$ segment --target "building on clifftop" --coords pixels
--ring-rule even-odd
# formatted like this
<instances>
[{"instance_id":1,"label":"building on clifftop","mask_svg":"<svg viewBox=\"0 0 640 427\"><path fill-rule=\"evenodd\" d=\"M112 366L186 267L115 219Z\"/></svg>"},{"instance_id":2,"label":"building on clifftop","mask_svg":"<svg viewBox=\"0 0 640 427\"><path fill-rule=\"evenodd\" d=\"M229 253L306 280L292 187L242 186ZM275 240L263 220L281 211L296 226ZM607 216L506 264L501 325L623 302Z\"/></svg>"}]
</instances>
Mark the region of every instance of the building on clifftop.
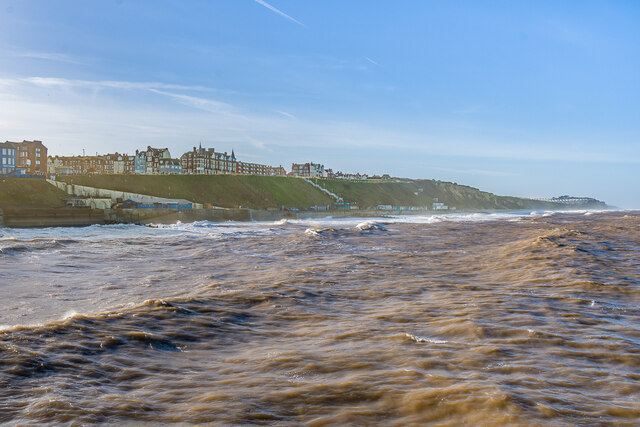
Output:
<instances>
[{"instance_id":1,"label":"building on clifftop","mask_svg":"<svg viewBox=\"0 0 640 427\"><path fill-rule=\"evenodd\" d=\"M160 159L159 172L161 174L182 174L182 168L181 163L179 159Z\"/></svg>"},{"instance_id":2,"label":"building on clifftop","mask_svg":"<svg viewBox=\"0 0 640 427\"><path fill-rule=\"evenodd\" d=\"M292 163L292 168L291 175L294 176L308 178L319 178L326 177L324 167L325 166L321 164L317 164L310 162L312 163L298 164Z\"/></svg>"},{"instance_id":3,"label":"building on clifftop","mask_svg":"<svg viewBox=\"0 0 640 427\"><path fill-rule=\"evenodd\" d=\"M16 151L16 168L23 169L26 174L33 175L47 175L47 148L43 145L42 141L35 140L31 141L24 140L23 142L13 142L7 141L3 144L11 144Z\"/></svg>"},{"instance_id":4,"label":"building on clifftop","mask_svg":"<svg viewBox=\"0 0 640 427\"><path fill-rule=\"evenodd\" d=\"M13 143L5 142L0 144L0 176L6 176L15 172L16 171L17 157L17 151Z\"/></svg>"},{"instance_id":5,"label":"building on clifftop","mask_svg":"<svg viewBox=\"0 0 640 427\"><path fill-rule=\"evenodd\" d=\"M228 174L237 173L237 162L233 149L231 154L215 152L214 148L203 149L201 145L198 147L193 147L193 150L185 153L180 157L180 161L182 169L182 173L187 174L207 175L208 174Z\"/></svg>"},{"instance_id":6,"label":"building on clifftop","mask_svg":"<svg viewBox=\"0 0 640 427\"><path fill-rule=\"evenodd\" d=\"M142 151L136 150L135 163L135 173L140 174L160 174L160 164L161 160L167 159L171 158L168 148L153 148L148 146L146 151Z\"/></svg>"}]
</instances>

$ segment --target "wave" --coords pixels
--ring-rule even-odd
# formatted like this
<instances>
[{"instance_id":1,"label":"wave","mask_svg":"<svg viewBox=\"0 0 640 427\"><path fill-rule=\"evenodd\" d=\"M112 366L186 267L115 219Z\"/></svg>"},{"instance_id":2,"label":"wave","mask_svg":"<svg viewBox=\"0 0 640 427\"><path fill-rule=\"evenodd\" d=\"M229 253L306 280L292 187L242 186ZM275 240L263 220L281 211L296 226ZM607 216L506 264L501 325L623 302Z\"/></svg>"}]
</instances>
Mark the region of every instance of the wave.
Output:
<instances>
[{"instance_id":1,"label":"wave","mask_svg":"<svg viewBox=\"0 0 640 427\"><path fill-rule=\"evenodd\" d=\"M0 244L3 240L12 239L22 240L45 239L92 241L133 239L137 238L196 237L216 238L225 237L238 237L282 233L301 228L312 228L316 229L333 228L337 229L356 228L362 231L381 231L389 225L398 224L418 224L431 225L445 222L460 223L469 223L499 221L517 222L537 218L545 218L571 214L594 215L600 211L583 211L571 212L530 212L526 211L471 213L452 213L417 215L392 215L381 217L356 217L336 218L332 217L305 219L283 219L276 221L240 222L236 221L220 222L200 221L188 223L137 225L130 224L98 225L76 228L59 227L32 229L0 229Z\"/></svg>"},{"instance_id":2,"label":"wave","mask_svg":"<svg viewBox=\"0 0 640 427\"><path fill-rule=\"evenodd\" d=\"M387 230L385 226L381 223L373 221L366 221L356 225L356 229L363 231L385 231Z\"/></svg>"},{"instance_id":3,"label":"wave","mask_svg":"<svg viewBox=\"0 0 640 427\"><path fill-rule=\"evenodd\" d=\"M305 227L305 229L345 229L354 228L362 230L366 230L376 229L382 231L389 225L398 224L423 224L427 225L436 224L444 222L469 223L495 221L519 221L531 218L533 216L541 216L544 214L517 211L519 212L470 213L458 213L415 215L392 215L381 217L355 217L335 218L329 216L325 218L299 219L286 219L274 222L264 223L251 223L254 224L268 224L285 229L288 227ZM243 223L232 223L238 225Z\"/></svg>"},{"instance_id":4,"label":"wave","mask_svg":"<svg viewBox=\"0 0 640 427\"><path fill-rule=\"evenodd\" d=\"M188 302L192 300L185 298L179 298L178 297L168 299L152 298L136 304L111 309L94 313L82 313L72 310L66 311L60 318L38 323L26 324L4 325L0 325L0 334L5 333L42 329L56 329L62 327L72 326L75 323L86 320L90 322L100 320L116 319L127 314L132 314L137 317L144 312L152 312L158 310L167 310L177 312L189 312L189 310L181 306L179 302Z\"/></svg>"},{"instance_id":5,"label":"wave","mask_svg":"<svg viewBox=\"0 0 640 427\"><path fill-rule=\"evenodd\" d=\"M13 237L12 238L0 239L0 255L14 255L29 252L48 250L64 247L78 242L78 240L72 239L59 239L37 238L27 240L23 240Z\"/></svg>"},{"instance_id":6,"label":"wave","mask_svg":"<svg viewBox=\"0 0 640 427\"><path fill-rule=\"evenodd\" d=\"M322 236L322 231L321 229L317 229L309 228L304 231L304 234L306 234L310 236L318 236L316 237Z\"/></svg>"}]
</instances>

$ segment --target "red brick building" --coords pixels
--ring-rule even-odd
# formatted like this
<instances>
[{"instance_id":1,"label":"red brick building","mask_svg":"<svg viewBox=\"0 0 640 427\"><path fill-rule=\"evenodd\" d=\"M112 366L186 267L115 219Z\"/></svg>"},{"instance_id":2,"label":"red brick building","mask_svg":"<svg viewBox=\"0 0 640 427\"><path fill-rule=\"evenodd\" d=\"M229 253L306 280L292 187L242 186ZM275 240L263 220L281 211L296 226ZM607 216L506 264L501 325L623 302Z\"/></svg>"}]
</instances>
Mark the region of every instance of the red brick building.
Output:
<instances>
[{"instance_id":1,"label":"red brick building","mask_svg":"<svg viewBox=\"0 0 640 427\"><path fill-rule=\"evenodd\" d=\"M231 154L215 152L214 148L204 149L200 146L199 148L194 147L192 151L184 153L180 159L183 174L230 174L237 173L237 163L233 149Z\"/></svg>"},{"instance_id":2,"label":"red brick building","mask_svg":"<svg viewBox=\"0 0 640 427\"><path fill-rule=\"evenodd\" d=\"M47 149L42 142L37 140L29 141L24 140L23 142L11 142L7 141L6 143L11 144L16 148L16 168L24 169L26 174L35 175L47 175Z\"/></svg>"}]
</instances>

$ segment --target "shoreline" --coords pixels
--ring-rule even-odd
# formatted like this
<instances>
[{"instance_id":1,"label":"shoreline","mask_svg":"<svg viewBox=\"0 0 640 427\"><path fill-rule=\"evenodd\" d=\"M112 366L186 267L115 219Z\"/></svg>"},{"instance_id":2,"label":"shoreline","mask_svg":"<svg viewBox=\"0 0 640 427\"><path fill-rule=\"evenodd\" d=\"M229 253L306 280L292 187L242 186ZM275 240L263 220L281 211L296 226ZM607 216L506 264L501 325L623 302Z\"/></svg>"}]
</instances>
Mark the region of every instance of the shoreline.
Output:
<instances>
[{"instance_id":1,"label":"shoreline","mask_svg":"<svg viewBox=\"0 0 640 427\"><path fill-rule=\"evenodd\" d=\"M488 209L445 211L386 211L371 209L363 210L299 211L256 210L247 208L225 209L199 209L181 210L159 209L96 209L71 207L61 208L28 208L10 207L0 209L0 227L11 228L83 227L93 225L132 224L137 225L189 223L201 221L218 222L236 221L241 222L262 222L277 221L283 219L302 219L331 217L336 218L379 218L405 216L449 215L459 213L494 213L517 212L513 210L494 210ZM589 210L589 206L583 209L545 210L543 212L567 212L579 210ZM616 209L604 209L604 211Z\"/></svg>"}]
</instances>

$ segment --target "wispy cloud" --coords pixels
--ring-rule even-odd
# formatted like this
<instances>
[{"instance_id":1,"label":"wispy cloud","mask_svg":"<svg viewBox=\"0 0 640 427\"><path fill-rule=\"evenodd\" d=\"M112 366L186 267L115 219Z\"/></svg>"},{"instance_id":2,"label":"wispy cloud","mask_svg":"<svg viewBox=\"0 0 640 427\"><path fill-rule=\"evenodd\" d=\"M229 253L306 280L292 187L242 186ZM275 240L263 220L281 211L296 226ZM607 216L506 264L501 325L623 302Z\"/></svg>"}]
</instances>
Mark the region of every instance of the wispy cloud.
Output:
<instances>
[{"instance_id":1,"label":"wispy cloud","mask_svg":"<svg viewBox=\"0 0 640 427\"><path fill-rule=\"evenodd\" d=\"M6 79L0 78L0 87L7 86L5 87L9 87L15 84L16 80L12 79Z\"/></svg>"},{"instance_id":2,"label":"wispy cloud","mask_svg":"<svg viewBox=\"0 0 640 427\"><path fill-rule=\"evenodd\" d=\"M138 90L149 90L153 89L166 90L182 90L205 91L214 91L214 89L201 86L191 86L170 84L155 82L142 82L120 81L96 81L78 80L47 77L30 77L21 79L21 81L44 87L81 87L93 89L108 88L115 89Z\"/></svg>"},{"instance_id":3,"label":"wispy cloud","mask_svg":"<svg viewBox=\"0 0 640 427\"><path fill-rule=\"evenodd\" d=\"M214 92L215 90L207 87L170 84L165 83L153 82L109 81L99 81L77 80L47 77L30 77L19 79L0 79L0 87L14 85L20 83L25 83L41 87L49 88L72 89L86 89L94 91L98 91L102 89L112 89L118 91L142 91L149 92L165 96L175 100L184 105L192 107L203 111L225 115L234 115L239 118L242 117L233 105L220 101L173 92L174 91L209 92Z\"/></svg>"},{"instance_id":4,"label":"wispy cloud","mask_svg":"<svg viewBox=\"0 0 640 427\"><path fill-rule=\"evenodd\" d=\"M268 149L265 142L261 140L245 134L244 138L253 146L262 150L266 150L272 152L274 151L269 149Z\"/></svg>"},{"instance_id":5,"label":"wispy cloud","mask_svg":"<svg viewBox=\"0 0 640 427\"><path fill-rule=\"evenodd\" d=\"M427 129L408 131L392 127L387 129L379 123L334 121L306 116L294 120L286 110L261 110L254 105L234 104L208 97L213 88L154 82L104 81L71 80L47 77L32 77L20 79L0 78L0 130L7 138L43 138L57 145L56 150L75 150L92 137L96 148L114 146L117 141L136 140L170 145L180 141L195 141L205 138L226 143L236 141L269 151L269 147L278 147L284 152L292 148L313 150L317 147L362 150L384 153L389 149L400 149L417 158L440 156L474 158L512 159L579 162L638 164L640 144L627 144L625 149L604 149L593 141L577 141L570 147L566 140L561 144L529 138L518 144L513 143L514 135L496 131L489 136L468 136L468 132L457 125L431 126ZM452 167L455 174L502 177L515 176L509 171ZM93 91L92 96L87 96L87 91Z\"/></svg>"},{"instance_id":6,"label":"wispy cloud","mask_svg":"<svg viewBox=\"0 0 640 427\"><path fill-rule=\"evenodd\" d=\"M301 26L305 26L304 24L271 5L265 1L263 0L253 0L257 3L276 13L285 18Z\"/></svg>"},{"instance_id":7,"label":"wispy cloud","mask_svg":"<svg viewBox=\"0 0 640 427\"><path fill-rule=\"evenodd\" d=\"M154 93L170 97L177 100L183 104L189 106L208 112L226 114L231 114L236 112L236 108L229 104L223 102L197 97L169 92L152 88L148 89L148 90Z\"/></svg>"},{"instance_id":8,"label":"wispy cloud","mask_svg":"<svg viewBox=\"0 0 640 427\"><path fill-rule=\"evenodd\" d=\"M431 169L436 170L461 174L479 175L488 176L504 177L509 176L517 176L517 174L509 172L499 171L486 170L474 169L458 169L438 167L431 167Z\"/></svg>"},{"instance_id":9,"label":"wispy cloud","mask_svg":"<svg viewBox=\"0 0 640 427\"><path fill-rule=\"evenodd\" d=\"M50 61L67 63L72 64L81 65L86 63L73 57L65 54L60 53L42 52L23 52L15 54L16 56Z\"/></svg>"},{"instance_id":10,"label":"wispy cloud","mask_svg":"<svg viewBox=\"0 0 640 427\"><path fill-rule=\"evenodd\" d=\"M377 66L379 66L379 63L372 59L366 56L364 56L364 59L373 64Z\"/></svg>"}]
</instances>

